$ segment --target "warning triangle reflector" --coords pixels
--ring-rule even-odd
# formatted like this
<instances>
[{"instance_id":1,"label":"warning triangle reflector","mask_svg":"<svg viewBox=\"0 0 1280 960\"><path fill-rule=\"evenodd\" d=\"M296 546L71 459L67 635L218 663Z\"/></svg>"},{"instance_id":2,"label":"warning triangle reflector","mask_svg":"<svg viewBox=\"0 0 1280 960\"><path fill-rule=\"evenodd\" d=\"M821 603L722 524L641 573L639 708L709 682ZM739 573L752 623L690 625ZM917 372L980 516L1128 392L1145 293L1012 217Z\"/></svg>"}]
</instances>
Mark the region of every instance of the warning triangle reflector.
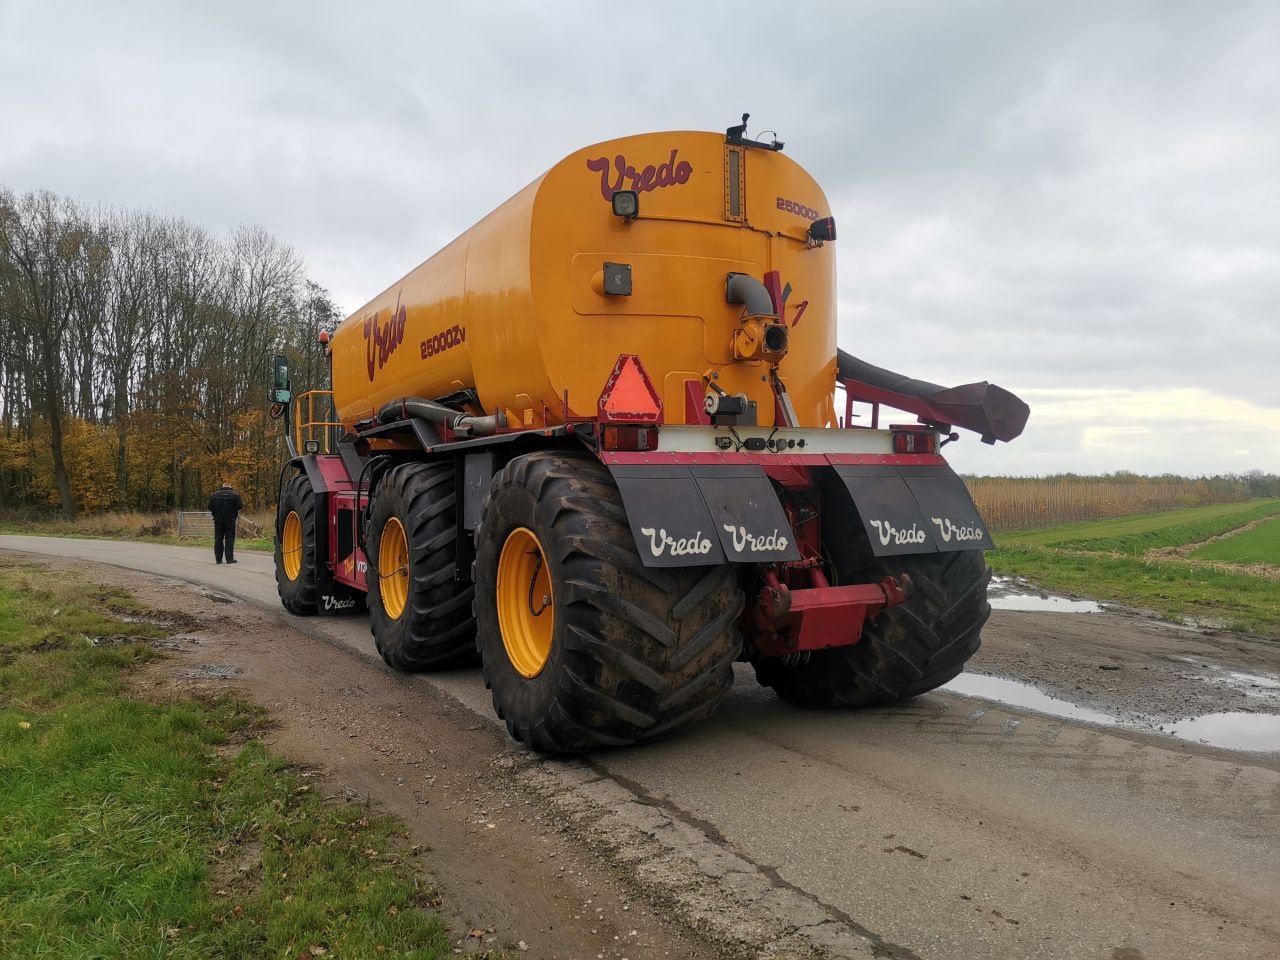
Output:
<instances>
[{"instance_id":1,"label":"warning triangle reflector","mask_svg":"<svg viewBox=\"0 0 1280 960\"><path fill-rule=\"evenodd\" d=\"M598 404L599 419L612 422L659 422L663 405L637 356L625 354L620 356L601 393Z\"/></svg>"}]
</instances>

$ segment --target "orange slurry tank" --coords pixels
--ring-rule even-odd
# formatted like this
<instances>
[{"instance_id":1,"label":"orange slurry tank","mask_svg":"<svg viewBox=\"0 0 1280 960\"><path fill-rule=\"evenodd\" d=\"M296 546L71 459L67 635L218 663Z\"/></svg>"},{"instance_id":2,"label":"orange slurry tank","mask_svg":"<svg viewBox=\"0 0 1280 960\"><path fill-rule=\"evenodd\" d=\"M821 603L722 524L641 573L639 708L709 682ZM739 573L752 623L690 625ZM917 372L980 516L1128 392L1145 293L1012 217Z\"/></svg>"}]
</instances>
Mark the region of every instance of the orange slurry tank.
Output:
<instances>
[{"instance_id":1,"label":"orange slurry tank","mask_svg":"<svg viewBox=\"0 0 1280 960\"><path fill-rule=\"evenodd\" d=\"M347 318L331 339L332 379L338 417L349 426L374 416L385 403L407 396L435 399L474 389L485 414L501 413L511 426L563 423L569 417L594 416L601 391L621 353L637 355L663 402L662 422L686 423L712 373L720 389L756 401L760 426L772 426L775 408L768 362L736 357L732 345L745 308L725 297L729 274L771 278L788 294L779 314L788 329L790 345L777 370L795 408L797 427L834 427L833 392L837 381L834 249L808 240L810 222L830 214L822 188L795 162L778 151L742 148L711 132L671 132L633 136L593 145L567 157L424 263ZM630 295L604 292L604 263L630 267ZM636 190L640 213L633 220L615 215L610 203L614 190Z\"/></svg>"}]
</instances>

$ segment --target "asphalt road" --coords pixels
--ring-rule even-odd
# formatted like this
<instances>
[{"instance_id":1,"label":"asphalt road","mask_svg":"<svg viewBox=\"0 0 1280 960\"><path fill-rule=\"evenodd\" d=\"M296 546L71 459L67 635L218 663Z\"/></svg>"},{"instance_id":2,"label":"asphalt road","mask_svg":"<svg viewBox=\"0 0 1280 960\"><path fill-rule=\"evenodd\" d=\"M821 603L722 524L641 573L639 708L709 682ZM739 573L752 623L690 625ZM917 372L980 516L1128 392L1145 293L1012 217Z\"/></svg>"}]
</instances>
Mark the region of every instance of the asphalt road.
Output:
<instances>
[{"instance_id":1,"label":"asphalt road","mask_svg":"<svg viewBox=\"0 0 1280 960\"><path fill-rule=\"evenodd\" d=\"M957 958L1280 958L1280 764L1275 756L1235 753L1136 731L1090 726L950 694L934 693L901 708L850 713L807 713L782 706L745 671L715 718L689 734L657 745L599 754L575 763L495 757L516 778L568 813L595 805L596 838L621 869L668 890L674 908L710 917L772 917L794 928L795 939L846 956ZM0 548L98 562L197 584L279 613L270 556L243 552L236 566L216 566L205 549L119 542L0 536ZM295 621L361 662L376 658L364 617ZM492 722L492 710L477 670L417 678ZM1001 621L998 611L992 627L1038 640L1034 620ZM1098 618L1094 646L1122 623Z\"/></svg>"}]
</instances>

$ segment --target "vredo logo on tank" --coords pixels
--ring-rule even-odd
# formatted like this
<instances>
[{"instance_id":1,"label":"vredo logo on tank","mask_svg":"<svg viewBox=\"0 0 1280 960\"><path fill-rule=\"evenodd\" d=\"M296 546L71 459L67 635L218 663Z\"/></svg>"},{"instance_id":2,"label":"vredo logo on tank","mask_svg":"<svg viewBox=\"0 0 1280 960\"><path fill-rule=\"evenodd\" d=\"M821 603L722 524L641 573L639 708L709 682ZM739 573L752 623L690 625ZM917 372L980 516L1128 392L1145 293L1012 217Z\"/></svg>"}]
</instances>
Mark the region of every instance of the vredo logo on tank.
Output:
<instances>
[{"instance_id":1,"label":"vredo logo on tank","mask_svg":"<svg viewBox=\"0 0 1280 960\"><path fill-rule=\"evenodd\" d=\"M380 324L377 312L363 321L363 332L366 344L366 356L368 376L372 383L377 371L381 369L404 340L407 321L407 313L398 296L396 305L385 322ZM419 345L421 359L426 359L466 342L466 330L459 323L422 340Z\"/></svg>"},{"instance_id":2,"label":"vredo logo on tank","mask_svg":"<svg viewBox=\"0 0 1280 960\"><path fill-rule=\"evenodd\" d=\"M385 322L379 324L377 311L363 320L363 332L366 348L367 371L370 382L374 380L376 372L383 367L404 339L407 316L406 308L402 305L398 296L396 305Z\"/></svg>"},{"instance_id":3,"label":"vredo logo on tank","mask_svg":"<svg viewBox=\"0 0 1280 960\"><path fill-rule=\"evenodd\" d=\"M600 175L600 192L606 202L611 201L614 193L619 190L630 189L639 193L686 183L694 170L689 162L677 159L678 150L673 147L667 160L657 165L650 164L638 170L623 154L617 154L611 163L608 157L588 158L586 165L588 169Z\"/></svg>"}]
</instances>

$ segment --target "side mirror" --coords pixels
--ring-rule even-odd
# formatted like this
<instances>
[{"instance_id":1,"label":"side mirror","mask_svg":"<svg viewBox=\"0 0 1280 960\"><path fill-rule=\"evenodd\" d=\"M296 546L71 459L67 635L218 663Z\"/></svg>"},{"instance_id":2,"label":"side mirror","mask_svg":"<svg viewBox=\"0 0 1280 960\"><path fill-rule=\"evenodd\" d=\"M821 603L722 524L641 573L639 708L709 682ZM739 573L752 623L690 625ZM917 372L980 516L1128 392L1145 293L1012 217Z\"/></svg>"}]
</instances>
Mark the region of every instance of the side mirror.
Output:
<instances>
[{"instance_id":1,"label":"side mirror","mask_svg":"<svg viewBox=\"0 0 1280 960\"><path fill-rule=\"evenodd\" d=\"M273 360L273 386L269 393L269 399L272 403L287 404L291 401L291 395L287 356L281 355L276 355Z\"/></svg>"}]
</instances>

